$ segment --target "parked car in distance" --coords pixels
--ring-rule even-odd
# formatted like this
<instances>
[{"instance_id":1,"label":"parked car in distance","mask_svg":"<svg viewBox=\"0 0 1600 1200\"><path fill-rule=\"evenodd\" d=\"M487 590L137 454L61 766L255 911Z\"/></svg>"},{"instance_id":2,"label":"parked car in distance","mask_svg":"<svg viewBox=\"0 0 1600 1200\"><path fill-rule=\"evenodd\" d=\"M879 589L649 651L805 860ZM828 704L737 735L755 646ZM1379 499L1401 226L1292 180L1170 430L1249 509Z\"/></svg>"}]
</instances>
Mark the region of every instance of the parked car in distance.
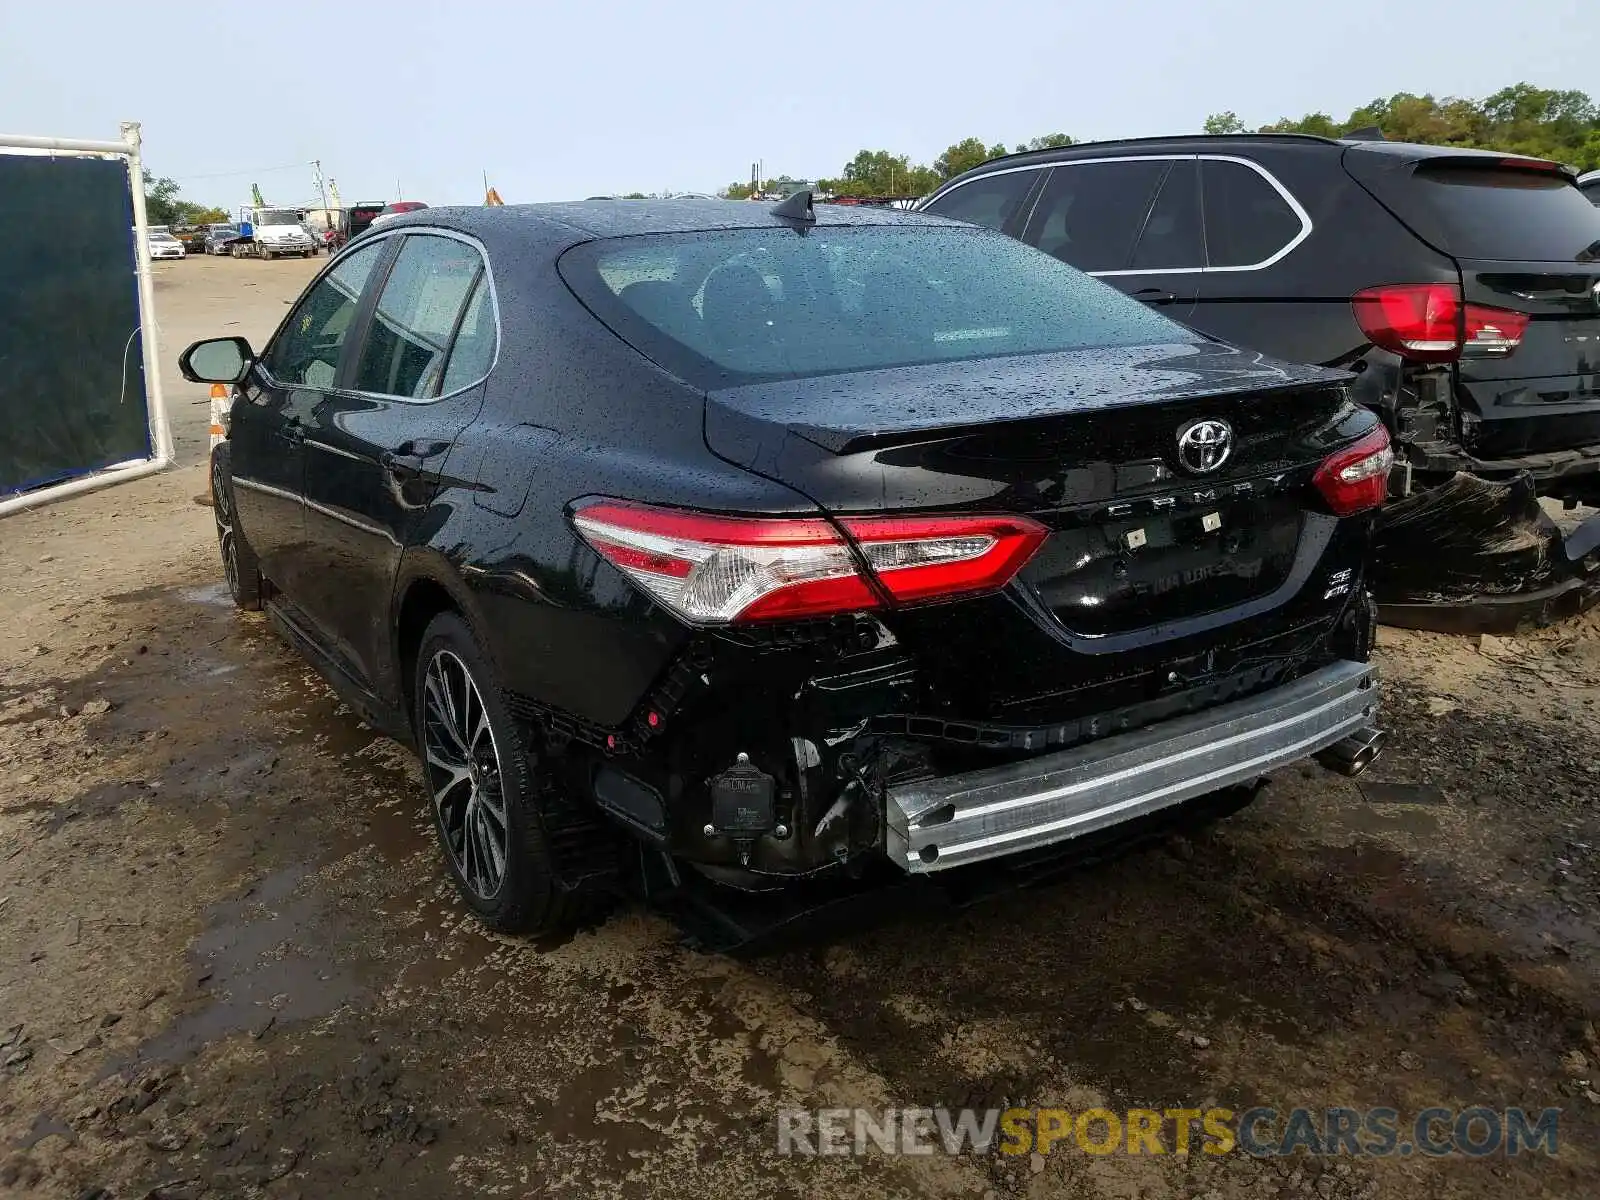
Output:
<instances>
[{"instance_id":1,"label":"parked car in distance","mask_svg":"<svg viewBox=\"0 0 1600 1200\"><path fill-rule=\"evenodd\" d=\"M218 535L230 590L241 607L265 606L276 625L371 722L417 747L448 871L473 912L498 929L553 928L643 860L725 896L850 879L894 879L1037 851L1253 781L1270 769L1314 754L1352 774L1377 755L1374 619L1362 568L1392 454L1378 417L1350 401L1348 374L1286 363L1202 337L1048 256L991 232L918 214L688 200L440 209L370 233L327 265L258 354L240 337L196 342L179 360L186 379L237 385L212 472Z\"/></svg>"},{"instance_id":2,"label":"parked car in distance","mask_svg":"<svg viewBox=\"0 0 1600 1200\"><path fill-rule=\"evenodd\" d=\"M172 233L162 229L149 229L147 236L147 242L151 259L183 259L186 255L185 247Z\"/></svg>"},{"instance_id":3,"label":"parked car in distance","mask_svg":"<svg viewBox=\"0 0 1600 1200\"><path fill-rule=\"evenodd\" d=\"M1141 139L1080 145L998 158L949 181L918 208L1004 231L1086 271L1205 333L1279 357L1357 371L1353 396L1382 415L1397 444L1392 495L1414 501L1391 509L1378 563L1379 601L1401 600L1393 619L1417 624L1460 617L1449 594L1476 585L1493 593L1528 591L1526 610L1494 602L1511 619L1563 597L1600 598L1600 572L1565 567L1600 544L1600 526L1562 544L1541 517L1534 493L1573 503L1600 504L1600 217L1560 164L1490 152L1352 138L1252 134ZM1462 522L1484 513L1481 540L1464 536ZM1442 559L1440 541L1463 552Z\"/></svg>"},{"instance_id":4,"label":"parked car in distance","mask_svg":"<svg viewBox=\"0 0 1600 1200\"><path fill-rule=\"evenodd\" d=\"M198 226L178 226L172 230L173 235L179 240L187 253L202 253L205 249L205 228Z\"/></svg>"},{"instance_id":5,"label":"parked car in distance","mask_svg":"<svg viewBox=\"0 0 1600 1200\"><path fill-rule=\"evenodd\" d=\"M1600 169L1585 174L1579 177L1577 182L1579 187L1596 207L1600 207Z\"/></svg>"},{"instance_id":6,"label":"parked car in distance","mask_svg":"<svg viewBox=\"0 0 1600 1200\"><path fill-rule=\"evenodd\" d=\"M205 253L224 257L230 254L229 246L243 236L240 230L235 224L211 224L206 228L204 245Z\"/></svg>"},{"instance_id":7,"label":"parked car in distance","mask_svg":"<svg viewBox=\"0 0 1600 1200\"><path fill-rule=\"evenodd\" d=\"M419 201L399 201L384 206L380 213L375 216L369 223L368 228L380 226L394 217L402 214L427 209L428 205Z\"/></svg>"}]
</instances>

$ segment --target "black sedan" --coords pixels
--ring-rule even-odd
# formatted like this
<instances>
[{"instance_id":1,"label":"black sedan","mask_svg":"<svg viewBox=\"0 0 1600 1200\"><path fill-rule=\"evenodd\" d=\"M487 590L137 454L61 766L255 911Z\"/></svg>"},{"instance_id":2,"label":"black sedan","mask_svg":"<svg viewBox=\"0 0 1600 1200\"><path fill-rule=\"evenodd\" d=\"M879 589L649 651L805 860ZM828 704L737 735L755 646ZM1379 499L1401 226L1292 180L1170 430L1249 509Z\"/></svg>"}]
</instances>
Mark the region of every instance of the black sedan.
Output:
<instances>
[{"instance_id":1,"label":"black sedan","mask_svg":"<svg viewBox=\"0 0 1600 1200\"><path fill-rule=\"evenodd\" d=\"M227 256L230 252L230 246L242 237L241 231L234 225L214 224L207 227L204 238L204 252L215 256Z\"/></svg>"},{"instance_id":2,"label":"black sedan","mask_svg":"<svg viewBox=\"0 0 1600 1200\"><path fill-rule=\"evenodd\" d=\"M804 193L778 206L695 200L428 210L396 217L334 258L259 353L238 337L197 342L181 358L186 378L238 385L211 472L224 565L237 603L260 607L367 719L418 749L447 867L478 917L499 929L555 928L628 879L731 895L923 874L1030 853L1228 789L1246 793L1263 772L1314 753L1351 774L1376 754L1373 617L1362 574L1372 512L1383 498L1391 451L1380 423L1349 401L1343 374L1282 363L1199 336L1051 257L994 233L922 215L812 205Z\"/></svg>"}]
</instances>

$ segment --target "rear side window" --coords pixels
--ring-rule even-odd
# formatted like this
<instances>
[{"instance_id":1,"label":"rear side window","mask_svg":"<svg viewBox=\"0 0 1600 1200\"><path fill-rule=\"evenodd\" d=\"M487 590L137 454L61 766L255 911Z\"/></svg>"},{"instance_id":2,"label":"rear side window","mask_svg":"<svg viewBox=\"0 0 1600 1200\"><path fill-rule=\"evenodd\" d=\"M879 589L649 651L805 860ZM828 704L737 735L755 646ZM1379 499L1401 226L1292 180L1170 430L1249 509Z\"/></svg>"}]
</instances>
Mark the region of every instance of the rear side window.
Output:
<instances>
[{"instance_id":1,"label":"rear side window","mask_svg":"<svg viewBox=\"0 0 1600 1200\"><path fill-rule=\"evenodd\" d=\"M1600 213L1569 180L1551 172L1456 165L1446 161L1436 165L1424 161L1412 174L1416 192L1444 232L1445 251L1462 258L1562 262L1600 260Z\"/></svg>"},{"instance_id":2,"label":"rear side window","mask_svg":"<svg viewBox=\"0 0 1600 1200\"><path fill-rule=\"evenodd\" d=\"M1087 272L1127 269L1136 240L1150 210L1156 191L1168 170L1171 160L1149 159L1057 165L1034 209L1024 240L1062 261Z\"/></svg>"},{"instance_id":3,"label":"rear side window","mask_svg":"<svg viewBox=\"0 0 1600 1200\"><path fill-rule=\"evenodd\" d=\"M926 210L937 215L1000 230L1015 212L1018 206L1037 180L1039 170L1022 170L1000 173L980 178L951 190L928 205Z\"/></svg>"},{"instance_id":4,"label":"rear side window","mask_svg":"<svg viewBox=\"0 0 1600 1200\"><path fill-rule=\"evenodd\" d=\"M1584 184L1582 189L1594 206L1600 207L1600 178Z\"/></svg>"},{"instance_id":5,"label":"rear side window","mask_svg":"<svg viewBox=\"0 0 1600 1200\"><path fill-rule=\"evenodd\" d=\"M1198 167L1193 158L1172 161L1154 204L1145 223L1129 265L1132 270L1154 272L1178 269L1193 270L1204 266L1206 259L1202 230Z\"/></svg>"},{"instance_id":6,"label":"rear side window","mask_svg":"<svg viewBox=\"0 0 1600 1200\"><path fill-rule=\"evenodd\" d=\"M1303 233L1304 222L1281 192L1262 173L1244 163L1206 159L1201 165L1208 265L1213 268L1248 268L1266 264Z\"/></svg>"},{"instance_id":7,"label":"rear side window","mask_svg":"<svg viewBox=\"0 0 1600 1200\"><path fill-rule=\"evenodd\" d=\"M455 239L428 235L408 235L403 244L375 308L353 385L359 391L410 398L426 398L438 395L449 347L465 304L484 268L476 248Z\"/></svg>"},{"instance_id":8,"label":"rear side window","mask_svg":"<svg viewBox=\"0 0 1600 1200\"><path fill-rule=\"evenodd\" d=\"M560 273L593 313L646 356L699 387L714 387L920 364L1099 347L1195 342L1195 334L1107 286L1006 236L956 227L820 227L799 234L780 228L610 239L578 245L561 257Z\"/></svg>"},{"instance_id":9,"label":"rear side window","mask_svg":"<svg viewBox=\"0 0 1600 1200\"><path fill-rule=\"evenodd\" d=\"M493 363L496 351L497 331L494 308L487 276L480 276L466 307L457 336L451 349L441 388L441 394L449 394L476 382L487 375Z\"/></svg>"}]
</instances>

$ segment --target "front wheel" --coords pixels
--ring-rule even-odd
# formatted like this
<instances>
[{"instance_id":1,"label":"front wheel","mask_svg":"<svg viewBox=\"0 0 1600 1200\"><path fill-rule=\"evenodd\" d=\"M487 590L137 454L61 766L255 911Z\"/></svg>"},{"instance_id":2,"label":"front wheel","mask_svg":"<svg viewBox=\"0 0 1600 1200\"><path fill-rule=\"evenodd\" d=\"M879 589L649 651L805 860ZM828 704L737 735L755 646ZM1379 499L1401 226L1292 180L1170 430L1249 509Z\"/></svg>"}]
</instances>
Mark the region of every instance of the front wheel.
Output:
<instances>
[{"instance_id":1,"label":"front wheel","mask_svg":"<svg viewBox=\"0 0 1600 1200\"><path fill-rule=\"evenodd\" d=\"M562 885L545 831L541 801L546 785L504 704L495 674L464 619L449 611L433 619L424 634L415 667L413 720L424 769L425 786L443 856L462 899L484 924L504 932L550 932L571 927L579 915L579 894Z\"/></svg>"},{"instance_id":2,"label":"front wheel","mask_svg":"<svg viewBox=\"0 0 1600 1200\"><path fill-rule=\"evenodd\" d=\"M214 517L227 586L235 605L246 612L261 609L262 591L259 562L237 522L231 479L231 449L226 441L213 448L211 459L211 486Z\"/></svg>"}]
</instances>

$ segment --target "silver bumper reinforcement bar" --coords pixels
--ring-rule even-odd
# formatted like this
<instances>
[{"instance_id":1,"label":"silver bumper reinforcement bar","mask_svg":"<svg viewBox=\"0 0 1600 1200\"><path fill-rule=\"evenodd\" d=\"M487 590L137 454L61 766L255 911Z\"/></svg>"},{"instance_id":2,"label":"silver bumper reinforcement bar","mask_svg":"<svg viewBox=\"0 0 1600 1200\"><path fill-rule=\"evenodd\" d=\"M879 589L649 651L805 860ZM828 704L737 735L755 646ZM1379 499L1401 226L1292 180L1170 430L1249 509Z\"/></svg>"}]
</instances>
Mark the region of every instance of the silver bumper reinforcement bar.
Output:
<instances>
[{"instance_id":1,"label":"silver bumper reinforcement bar","mask_svg":"<svg viewBox=\"0 0 1600 1200\"><path fill-rule=\"evenodd\" d=\"M1041 847L1128 821L1213 791L1252 780L1264 773L1311 756L1373 721L1378 707L1377 671L1371 664L1340 661L1275 689L1080 747L1008 765L897 786L888 790L886 847L891 859L910 872L925 873Z\"/></svg>"}]
</instances>

